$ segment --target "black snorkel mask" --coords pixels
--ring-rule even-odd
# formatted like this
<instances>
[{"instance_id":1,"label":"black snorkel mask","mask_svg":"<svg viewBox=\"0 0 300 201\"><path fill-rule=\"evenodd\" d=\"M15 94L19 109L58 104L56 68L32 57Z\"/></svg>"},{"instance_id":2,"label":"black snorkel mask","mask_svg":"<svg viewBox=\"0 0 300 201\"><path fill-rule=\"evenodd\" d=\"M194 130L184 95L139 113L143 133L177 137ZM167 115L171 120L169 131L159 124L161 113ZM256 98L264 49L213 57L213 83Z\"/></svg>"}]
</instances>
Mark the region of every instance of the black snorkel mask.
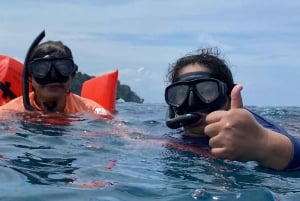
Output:
<instances>
[{"instance_id":1,"label":"black snorkel mask","mask_svg":"<svg viewBox=\"0 0 300 201\"><path fill-rule=\"evenodd\" d=\"M69 76L77 70L77 68L72 58L53 58L49 55L47 55L42 58L34 59L34 60L30 62L29 69L31 74L33 78L37 83L41 85L45 85L51 83L64 83L68 81L69 80Z\"/></svg>"},{"instance_id":2,"label":"black snorkel mask","mask_svg":"<svg viewBox=\"0 0 300 201\"><path fill-rule=\"evenodd\" d=\"M228 89L226 84L219 80L214 78L211 73L203 72L192 72L179 77L175 81L175 82L168 86L165 91L165 100L169 107L167 112L166 123L168 127L174 129L191 124L195 123L200 120L202 116L200 113L204 114L208 114L219 109L223 108L227 101L228 97Z\"/></svg>"},{"instance_id":3,"label":"black snorkel mask","mask_svg":"<svg viewBox=\"0 0 300 201\"><path fill-rule=\"evenodd\" d=\"M25 58L23 72L23 84L22 88L23 96L23 103L26 110L32 111L35 109L30 105L29 96L29 79L28 81L29 75L29 58L33 51L35 47L39 46L38 45L45 36L45 31L43 30L35 39L28 50Z\"/></svg>"}]
</instances>

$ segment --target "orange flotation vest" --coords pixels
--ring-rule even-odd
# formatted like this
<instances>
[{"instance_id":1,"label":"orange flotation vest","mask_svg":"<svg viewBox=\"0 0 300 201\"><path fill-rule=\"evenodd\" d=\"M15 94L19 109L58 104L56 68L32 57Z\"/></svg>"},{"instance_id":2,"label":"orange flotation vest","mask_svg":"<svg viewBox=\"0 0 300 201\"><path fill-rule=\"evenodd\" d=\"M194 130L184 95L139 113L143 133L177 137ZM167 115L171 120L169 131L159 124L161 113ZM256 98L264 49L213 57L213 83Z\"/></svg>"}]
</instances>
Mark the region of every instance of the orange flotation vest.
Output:
<instances>
[{"instance_id":1,"label":"orange flotation vest","mask_svg":"<svg viewBox=\"0 0 300 201\"><path fill-rule=\"evenodd\" d=\"M116 112L115 111L115 106L117 90L118 74L118 70L114 70L116 71L109 72L91 79L84 82L82 86L81 95L83 97L91 99L95 101L101 105L106 109L112 113Z\"/></svg>"},{"instance_id":2,"label":"orange flotation vest","mask_svg":"<svg viewBox=\"0 0 300 201\"><path fill-rule=\"evenodd\" d=\"M4 55L0 55L0 105L2 105L8 102L14 98L22 95L22 83L23 63L11 57Z\"/></svg>"}]
</instances>

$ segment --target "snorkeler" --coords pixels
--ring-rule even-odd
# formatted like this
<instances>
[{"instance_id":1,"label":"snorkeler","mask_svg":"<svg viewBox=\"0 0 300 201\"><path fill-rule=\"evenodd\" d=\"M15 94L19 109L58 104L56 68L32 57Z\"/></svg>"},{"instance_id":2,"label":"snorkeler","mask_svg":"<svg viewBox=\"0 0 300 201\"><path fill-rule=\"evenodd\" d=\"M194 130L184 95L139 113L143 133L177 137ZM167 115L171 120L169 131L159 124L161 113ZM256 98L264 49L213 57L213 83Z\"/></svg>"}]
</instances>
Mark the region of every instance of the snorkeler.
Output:
<instances>
[{"instance_id":1,"label":"snorkeler","mask_svg":"<svg viewBox=\"0 0 300 201\"><path fill-rule=\"evenodd\" d=\"M213 155L218 158L241 161L256 161L261 166L278 170L295 170L300 169L300 144L299 140L290 135L285 130L251 111L243 107L241 94L242 86L234 83L231 72L224 60L220 59L218 49L203 49L198 53L186 56L178 59L175 64L169 66L167 77L170 84L165 90L165 100L169 107L166 122L167 126L173 129L183 127L184 135L196 138L208 138L208 144Z\"/></svg>"},{"instance_id":2,"label":"snorkeler","mask_svg":"<svg viewBox=\"0 0 300 201\"><path fill-rule=\"evenodd\" d=\"M77 95L69 91L70 89L71 83L78 69L77 65L74 62L71 50L60 41L49 41L39 44L45 35L44 30L35 40L29 49L24 63L23 84L23 96L14 99L0 107L0 112L9 111L13 111L22 112L27 110L32 111L37 111L61 113L67 113L67 114L80 112L85 113L91 113L106 117L110 117L111 113L94 101ZM29 92L29 85L32 85L32 92Z\"/></svg>"}]
</instances>

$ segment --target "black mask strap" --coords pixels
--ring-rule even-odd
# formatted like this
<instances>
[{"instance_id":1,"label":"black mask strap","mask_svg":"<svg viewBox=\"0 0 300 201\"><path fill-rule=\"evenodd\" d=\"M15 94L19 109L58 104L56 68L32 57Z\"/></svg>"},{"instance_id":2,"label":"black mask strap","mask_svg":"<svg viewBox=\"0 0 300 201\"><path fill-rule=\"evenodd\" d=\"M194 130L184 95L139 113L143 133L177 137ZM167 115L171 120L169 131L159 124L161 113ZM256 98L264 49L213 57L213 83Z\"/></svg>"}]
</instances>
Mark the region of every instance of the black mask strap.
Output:
<instances>
[{"instance_id":1,"label":"black mask strap","mask_svg":"<svg viewBox=\"0 0 300 201\"><path fill-rule=\"evenodd\" d=\"M43 30L35 39L28 50L25 58L23 72L23 84L22 88L23 92L23 103L26 110L34 111L33 110L35 109L30 105L29 94L29 83L28 79L29 75L29 60L32 53L35 47L39 46L38 45L45 36L45 31Z\"/></svg>"},{"instance_id":2,"label":"black mask strap","mask_svg":"<svg viewBox=\"0 0 300 201\"><path fill-rule=\"evenodd\" d=\"M0 88L3 92L2 93L2 98L6 99L6 98L10 97L8 98L12 99L14 98L17 97L11 90L10 88L11 84L12 83L6 82L4 83L0 82Z\"/></svg>"}]
</instances>

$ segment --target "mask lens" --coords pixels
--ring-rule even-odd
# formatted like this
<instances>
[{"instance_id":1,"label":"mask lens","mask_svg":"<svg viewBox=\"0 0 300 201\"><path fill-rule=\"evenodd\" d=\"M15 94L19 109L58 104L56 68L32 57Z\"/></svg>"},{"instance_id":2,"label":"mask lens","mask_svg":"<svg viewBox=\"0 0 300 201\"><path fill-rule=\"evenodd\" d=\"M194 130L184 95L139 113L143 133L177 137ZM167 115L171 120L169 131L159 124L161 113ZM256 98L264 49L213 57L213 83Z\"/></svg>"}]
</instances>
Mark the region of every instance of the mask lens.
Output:
<instances>
[{"instance_id":1,"label":"mask lens","mask_svg":"<svg viewBox=\"0 0 300 201\"><path fill-rule=\"evenodd\" d=\"M189 86L187 85L174 85L167 88L166 93L166 101L169 105L177 107L181 106L184 102L188 94L189 90Z\"/></svg>"},{"instance_id":2,"label":"mask lens","mask_svg":"<svg viewBox=\"0 0 300 201\"><path fill-rule=\"evenodd\" d=\"M48 73L50 69L51 65L49 61L35 61L31 63L30 67L32 68L30 68L31 74L34 76L32 77L40 78L44 78Z\"/></svg>"},{"instance_id":3,"label":"mask lens","mask_svg":"<svg viewBox=\"0 0 300 201\"><path fill-rule=\"evenodd\" d=\"M195 85L195 89L197 93L197 94L202 101L207 104L211 103L217 99L219 97L220 93L218 85L218 83L214 81L203 81L205 82L200 82L196 84Z\"/></svg>"},{"instance_id":4,"label":"mask lens","mask_svg":"<svg viewBox=\"0 0 300 201\"><path fill-rule=\"evenodd\" d=\"M52 65L54 65L56 70L62 75L67 77L67 76L71 75L74 71L75 66L72 60L66 59L62 59L64 60L56 60L52 62Z\"/></svg>"},{"instance_id":5,"label":"mask lens","mask_svg":"<svg viewBox=\"0 0 300 201\"><path fill-rule=\"evenodd\" d=\"M73 73L75 69L75 66L73 60L69 59L60 59L50 60L40 59L42 60L37 60L32 62L30 66L30 70L33 77L41 79L46 77L52 67L54 67L56 70L58 72L63 76L67 77Z\"/></svg>"}]
</instances>

